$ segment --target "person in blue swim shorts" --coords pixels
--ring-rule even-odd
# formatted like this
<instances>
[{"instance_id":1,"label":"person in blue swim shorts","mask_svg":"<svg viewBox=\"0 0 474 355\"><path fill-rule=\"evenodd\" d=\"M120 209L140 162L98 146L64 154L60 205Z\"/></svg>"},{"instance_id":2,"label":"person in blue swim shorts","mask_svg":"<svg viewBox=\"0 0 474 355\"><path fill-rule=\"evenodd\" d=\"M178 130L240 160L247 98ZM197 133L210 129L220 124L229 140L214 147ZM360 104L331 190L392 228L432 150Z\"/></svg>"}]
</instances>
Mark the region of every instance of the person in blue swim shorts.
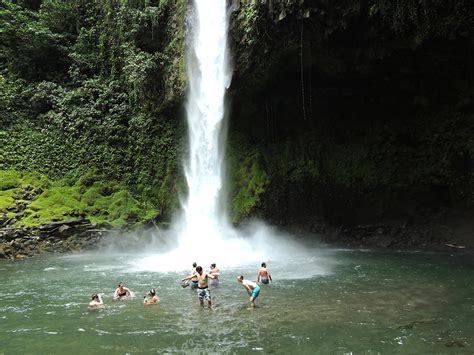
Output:
<instances>
[{"instance_id":1,"label":"person in blue swim shorts","mask_svg":"<svg viewBox=\"0 0 474 355\"><path fill-rule=\"evenodd\" d=\"M255 299L259 296L260 290L260 288L258 284L252 281L244 279L245 278L241 275L237 277L237 282L241 284L247 291L250 297L250 301L252 305L252 307L255 307Z\"/></svg>"}]
</instances>

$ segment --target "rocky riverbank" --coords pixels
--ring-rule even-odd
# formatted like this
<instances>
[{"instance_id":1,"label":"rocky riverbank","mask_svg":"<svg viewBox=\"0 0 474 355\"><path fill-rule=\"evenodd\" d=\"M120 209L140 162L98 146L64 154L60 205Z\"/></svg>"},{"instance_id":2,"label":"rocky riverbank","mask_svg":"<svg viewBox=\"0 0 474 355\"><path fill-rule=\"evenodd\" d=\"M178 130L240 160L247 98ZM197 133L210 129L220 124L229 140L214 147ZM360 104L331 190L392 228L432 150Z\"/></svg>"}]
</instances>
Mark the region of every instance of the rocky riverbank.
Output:
<instances>
[{"instance_id":1,"label":"rocky riverbank","mask_svg":"<svg viewBox=\"0 0 474 355\"><path fill-rule=\"evenodd\" d=\"M331 225L321 220L305 225L297 223L291 224L299 227L285 228L283 223L276 223L276 227L286 230L291 235L306 239L308 232L322 242L332 246L355 248L374 248L390 250L405 250L432 251L462 253L474 253L474 218L473 211L443 213L436 216L418 216L418 220L408 220L386 221L382 223L364 224L348 226L337 226ZM0 259L22 259L45 253L62 253L78 251L96 247L106 234L112 232L111 226L99 226L91 224L88 219L80 219L57 221L43 224L38 227L24 228L4 227L0 229ZM147 228L133 230L133 235L140 239L150 238L151 234ZM155 225L154 230L159 228Z\"/></svg>"},{"instance_id":2,"label":"rocky riverbank","mask_svg":"<svg viewBox=\"0 0 474 355\"><path fill-rule=\"evenodd\" d=\"M89 248L96 244L104 234L109 231L105 228L99 228L93 225L87 219L79 219L75 220L60 221L43 224L38 227L26 228L16 228L10 227L0 228L0 259L22 259L39 254L48 253L59 253L82 250Z\"/></svg>"},{"instance_id":3,"label":"rocky riverbank","mask_svg":"<svg viewBox=\"0 0 474 355\"><path fill-rule=\"evenodd\" d=\"M321 221L308 225L305 229L320 236L321 240L328 243L357 248L377 248L397 250L416 250L456 252L474 252L474 211L452 212L444 212L439 215L419 216L417 220L407 219L388 221L378 223L333 227Z\"/></svg>"}]
</instances>

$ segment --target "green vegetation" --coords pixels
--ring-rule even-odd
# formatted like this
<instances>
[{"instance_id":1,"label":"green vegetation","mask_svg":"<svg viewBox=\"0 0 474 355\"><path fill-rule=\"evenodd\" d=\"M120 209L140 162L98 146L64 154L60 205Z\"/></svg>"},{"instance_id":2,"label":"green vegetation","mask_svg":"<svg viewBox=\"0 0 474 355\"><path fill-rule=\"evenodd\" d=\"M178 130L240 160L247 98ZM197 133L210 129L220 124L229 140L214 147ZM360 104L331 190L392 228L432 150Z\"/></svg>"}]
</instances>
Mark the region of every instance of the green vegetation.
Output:
<instances>
[{"instance_id":1,"label":"green vegetation","mask_svg":"<svg viewBox=\"0 0 474 355\"><path fill-rule=\"evenodd\" d=\"M231 171L230 190L232 192L231 215L232 222L237 222L248 216L255 215L257 210L260 205L262 195L265 191L266 187L269 182L269 177L263 164L263 158L260 152L255 146L251 146L242 139L236 139L230 143L230 152L228 155L228 163L230 166L229 170Z\"/></svg>"},{"instance_id":2,"label":"green vegetation","mask_svg":"<svg viewBox=\"0 0 474 355\"><path fill-rule=\"evenodd\" d=\"M231 42L234 72L230 95L232 110L228 167L232 221L257 215L284 220L308 210L308 220L318 207L322 214L352 215L363 204L374 206L374 200L384 206L367 214L371 215L417 200L428 207L435 204L472 206L474 202L473 77L472 51L474 19L470 0L399 1L383 0L333 2L328 1L242 1L231 15ZM178 207L178 196L186 189L180 161L185 152L182 102L187 83L184 50L185 19L188 2L163 0L0 0L0 208L4 217L18 219L14 225L34 225L54 219L85 217L96 223L131 224L153 219L165 222ZM27 187L37 191L33 199ZM419 194L428 196L425 202Z\"/></svg>"},{"instance_id":3,"label":"green vegetation","mask_svg":"<svg viewBox=\"0 0 474 355\"><path fill-rule=\"evenodd\" d=\"M0 0L0 161L0 170L20 172L22 179L10 179L22 184L32 171L47 176L49 187L32 203L19 223L30 224L44 222L75 210L84 211L92 221L118 224L151 218L167 219L178 203L178 188L183 185L180 159L184 134L179 110L186 85L184 65L184 19L187 1L149 0L145 1L83 0L68 2L58 0L42 1L38 0L13 2ZM91 170L95 172L95 183L82 192L80 184L64 184L64 179L72 178L78 181ZM4 189L2 193L2 206L8 203L7 199L14 193L12 189ZM104 186L114 186L113 191L105 197L101 192Z\"/></svg>"},{"instance_id":4,"label":"green vegetation","mask_svg":"<svg viewBox=\"0 0 474 355\"><path fill-rule=\"evenodd\" d=\"M234 212L238 216L259 214L278 223L302 222L306 225L322 220L338 224L351 223L359 224L412 215L414 220L420 215L457 209L470 211L474 205L474 168L473 140L474 120L473 51L474 6L468 0L400 1L380 0L335 2L323 1L246 2L232 15L235 46L234 54L235 70L231 89L232 109L231 137L245 137L244 152L236 151L239 155L231 169L234 179L246 181L240 186L233 181ZM253 173L249 160L254 161L266 174L258 194L250 192Z\"/></svg>"},{"instance_id":5,"label":"green vegetation","mask_svg":"<svg viewBox=\"0 0 474 355\"><path fill-rule=\"evenodd\" d=\"M106 224L114 226L122 226L126 224L139 224L157 217L159 212L154 208L152 203L139 202L125 186L115 181L103 182L93 171L82 175L79 179L69 178L53 181L49 180L46 176L36 173L22 173L15 171L0 171L0 215L4 215L8 218L14 218L18 221L12 226L25 227L37 226L43 223L58 220L63 220L79 218L86 218L94 224Z\"/></svg>"}]
</instances>

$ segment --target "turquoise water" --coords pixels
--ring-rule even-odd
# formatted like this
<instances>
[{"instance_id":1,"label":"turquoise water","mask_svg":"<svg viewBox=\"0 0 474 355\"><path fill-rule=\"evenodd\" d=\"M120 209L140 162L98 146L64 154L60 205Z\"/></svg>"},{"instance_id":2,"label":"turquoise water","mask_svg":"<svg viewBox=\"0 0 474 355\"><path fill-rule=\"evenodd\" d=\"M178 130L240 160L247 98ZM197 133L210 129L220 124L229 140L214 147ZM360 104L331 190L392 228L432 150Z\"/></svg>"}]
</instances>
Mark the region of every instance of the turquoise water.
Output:
<instances>
[{"instance_id":1,"label":"turquoise water","mask_svg":"<svg viewBox=\"0 0 474 355\"><path fill-rule=\"evenodd\" d=\"M241 273L255 281L258 265L227 269L221 266L221 284L211 290L214 301L212 309L200 307L195 292L178 286L178 281L187 272L145 272L132 267L141 257L130 254L83 254L39 257L21 261L0 261L2 288L0 295L0 353L11 354L29 353L60 354L219 353L384 354L474 354L474 264L471 256L443 254L408 253L318 249L314 258L284 262L267 260L274 280L270 286L264 285L255 309L250 308L246 292L234 279ZM135 299L115 301L111 298L116 285L121 280L135 293ZM89 295L94 292L102 293L106 307L97 311L87 310ZM145 306L141 303L144 295L152 286L157 288L161 301L158 306Z\"/></svg>"}]
</instances>

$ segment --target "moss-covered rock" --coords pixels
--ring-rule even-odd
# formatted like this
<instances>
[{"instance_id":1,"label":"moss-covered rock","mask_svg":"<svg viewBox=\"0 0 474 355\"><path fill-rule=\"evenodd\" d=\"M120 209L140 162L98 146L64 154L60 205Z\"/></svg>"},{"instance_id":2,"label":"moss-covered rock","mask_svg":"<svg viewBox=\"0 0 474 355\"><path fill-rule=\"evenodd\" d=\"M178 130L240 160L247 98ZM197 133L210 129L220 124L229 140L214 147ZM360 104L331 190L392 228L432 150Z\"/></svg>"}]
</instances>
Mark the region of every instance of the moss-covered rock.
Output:
<instances>
[{"instance_id":1,"label":"moss-covered rock","mask_svg":"<svg viewBox=\"0 0 474 355\"><path fill-rule=\"evenodd\" d=\"M437 1L428 3L405 0L396 2L382 0L362 1L349 0L335 3L330 1L240 2L232 14L231 34L235 68L230 95L232 100L231 136L245 137L249 150L256 149L262 157L267 175L264 192L259 195L259 204L253 213L262 213L267 219L285 224L306 224L323 219L337 225L367 223L393 218L416 218L417 214L458 208L467 210L474 205L474 156L472 152L474 117L472 74L474 70L471 53L474 48L474 5L466 1ZM235 170L231 175L239 176L238 165Z\"/></svg>"},{"instance_id":2,"label":"moss-covered rock","mask_svg":"<svg viewBox=\"0 0 474 355\"><path fill-rule=\"evenodd\" d=\"M233 222L238 222L247 217L259 215L259 208L261 208L261 195L265 192L268 182L268 175L265 169L264 160L260 151L253 146L247 144L242 139L231 141L228 157L229 170L232 172L230 181L231 201L231 218Z\"/></svg>"},{"instance_id":3,"label":"moss-covered rock","mask_svg":"<svg viewBox=\"0 0 474 355\"><path fill-rule=\"evenodd\" d=\"M157 217L158 211L150 201L140 201L123 185L116 181L103 181L103 177L96 175L92 172L81 176L75 183L69 179L50 181L46 176L32 173L23 173L16 171L0 171L0 181L4 177L9 179L8 188L0 192L0 213L5 214L9 221L5 219L4 223L15 227L32 227L57 220L63 220L78 217L88 219L95 224L108 224L114 226L141 224ZM26 189L28 193L29 199L23 199Z\"/></svg>"}]
</instances>

